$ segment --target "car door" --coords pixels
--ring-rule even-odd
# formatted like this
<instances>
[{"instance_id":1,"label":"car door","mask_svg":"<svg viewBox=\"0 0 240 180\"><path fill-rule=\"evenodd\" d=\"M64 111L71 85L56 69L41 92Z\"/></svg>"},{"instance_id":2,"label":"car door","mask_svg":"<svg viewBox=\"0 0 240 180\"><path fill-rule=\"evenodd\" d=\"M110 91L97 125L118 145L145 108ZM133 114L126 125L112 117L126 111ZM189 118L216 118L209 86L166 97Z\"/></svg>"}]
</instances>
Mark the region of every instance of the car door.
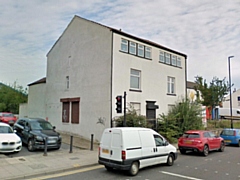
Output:
<instances>
[{"instance_id":1,"label":"car door","mask_svg":"<svg viewBox=\"0 0 240 180\"><path fill-rule=\"evenodd\" d=\"M214 134L213 132L209 132L211 139L212 137L213 149L219 149L220 147L220 142L221 144L219 137Z\"/></svg>"},{"instance_id":2,"label":"car door","mask_svg":"<svg viewBox=\"0 0 240 180\"><path fill-rule=\"evenodd\" d=\"M27 143L28 143L30 129L31 129L29 122L26 121L24 127L23 131L22 132L22 139L24 139L24 142Z\"/></svg>"},{"instance_id":3,"label":"car door","mask_svg":"<svg viewBox=\"0 0 240 180\"><path fill-rule=\"evenodd\" d=\"M209 132L204 132L203 134L204 138L207 143L209 147L209 149L214 149L214 139L210 136Z\"/></svg>"}]
</instances>

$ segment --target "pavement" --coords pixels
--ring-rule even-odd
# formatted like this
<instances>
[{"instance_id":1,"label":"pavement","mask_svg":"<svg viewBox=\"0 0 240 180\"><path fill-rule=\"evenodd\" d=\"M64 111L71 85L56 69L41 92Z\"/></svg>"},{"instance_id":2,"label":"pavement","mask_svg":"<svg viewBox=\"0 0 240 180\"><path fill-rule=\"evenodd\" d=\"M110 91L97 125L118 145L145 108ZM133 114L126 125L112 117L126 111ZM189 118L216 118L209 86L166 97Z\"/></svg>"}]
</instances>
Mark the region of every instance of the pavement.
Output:
<instances>
[{"instance_id":1,"label":"pavement","mask_svg":"<svg viewBox=\"0 0 240 180\"><path fill-rule=\"evenodd\" d=\"M0 154L0 180L12 180L35 179L40 176L50 175L52 174L69 171L96 165L98 164L98 142L92 143L89 141L77 136L73 137L72 144L72 148L70 148L71 140L71 135L67 134L61 134L64 146L57 150L50 150L45 153L41 151L37 153L32 152L28 155L15 157L8 157L3 154Z\"/></svg>"},{"instance_id":2,"label":"pavement","mask_svg":"<svg viewBox=\"0 0 240 180\"><path fill-rule=\"evenodd\" d=\"M0 180L13 180L30 179L35 178L39 176L52 174L55 173L60 172L77 169L94 165L98 164L98 144L82 139L78 137L73 137L73 145L71 149L69 144L69 148L61 148L58 150L49 150L45 154L43 150L42 153L37 153L31 152L30 155L17 157L8 157L3 154L0 154ZM71 140L69 135L64 136L61 134L63 138L64 143L70 144ZM69 139L69 142L66 142L66 139Z\"/></svg>"}]
</instances>

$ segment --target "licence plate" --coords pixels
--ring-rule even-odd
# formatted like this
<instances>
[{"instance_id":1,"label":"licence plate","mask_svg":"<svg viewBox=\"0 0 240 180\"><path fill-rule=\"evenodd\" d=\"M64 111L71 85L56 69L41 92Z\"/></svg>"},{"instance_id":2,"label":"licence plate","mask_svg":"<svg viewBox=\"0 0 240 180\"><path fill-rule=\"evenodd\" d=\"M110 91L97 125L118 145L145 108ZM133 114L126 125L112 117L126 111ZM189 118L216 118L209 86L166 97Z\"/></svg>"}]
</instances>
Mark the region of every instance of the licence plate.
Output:
<instances>
[{"instance_id":1,"label":"licence plate","mask_svg":"<svg viewBox=\"0 0 240 180\"><path fill-rule=\"evenodd\" d=\"M48 144L52 144L57 142L54 140L48 140Z\"/></svg>"},{"instance_id":2,"label":"licence plate","mask_svg":"<svg viewBox=\"0 0 240 180\"><path fill-rule=\"evenodd\" d=\"M109 154L109 150L107 149L102 149L102 153L104 153Z\"/></svg>"},{"instance_id":3,"label":"licence plate","mask_svg":"<svg viewBox=\"0 0 240 180\"><path fill-rule=\"evenodd\" d=\"M231 140L225 140L226 143L231 143Z\"/></svg>"},{"instance_id":4,"label":"licence plate","mask_svg":"<svg viewBox=\"0 0 240 180\"><path fill-rule=\"evenodd\" d=\"M186 144L192 144L192 141L186 140L183 142Z\"/></svg>"}]
</instances>

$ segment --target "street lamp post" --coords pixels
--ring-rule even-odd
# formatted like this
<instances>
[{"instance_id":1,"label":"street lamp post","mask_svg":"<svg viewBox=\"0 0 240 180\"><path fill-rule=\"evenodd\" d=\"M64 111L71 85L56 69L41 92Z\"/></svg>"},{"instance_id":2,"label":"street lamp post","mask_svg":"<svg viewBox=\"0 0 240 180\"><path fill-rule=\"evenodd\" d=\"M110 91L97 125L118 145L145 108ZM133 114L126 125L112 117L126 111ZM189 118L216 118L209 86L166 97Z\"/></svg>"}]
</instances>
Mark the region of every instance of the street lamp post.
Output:
<instances>
[{"instance_id":1,"label":"street lamp post","mask_svg":"<svg viewBox=\"0 0 240 180\"><path fill-rule=\"evenodd\" d=\"M235 56L229 56L228 58L229 72L229 84L230 88L229 86L230 90L230 109L231 123L231 129L233 129L233 125L232 112L232 99L231 86L232 86L231 82L231 78L230 65L230 59L234 57Z\"/></svg>"}]
</instances>

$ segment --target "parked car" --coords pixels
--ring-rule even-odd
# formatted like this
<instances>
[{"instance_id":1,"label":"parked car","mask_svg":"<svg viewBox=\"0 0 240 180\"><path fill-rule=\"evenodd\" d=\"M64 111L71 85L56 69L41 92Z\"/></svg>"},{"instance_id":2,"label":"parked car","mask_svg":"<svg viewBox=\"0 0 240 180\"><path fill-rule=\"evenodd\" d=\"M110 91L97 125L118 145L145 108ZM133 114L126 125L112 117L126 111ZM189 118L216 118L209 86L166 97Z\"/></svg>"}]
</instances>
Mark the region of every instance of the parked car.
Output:
<instances>
[{"instance_id":1,"label":"parked car","mask_svg":"<svg viewBox=\"0 0 240 180\"><path fill-rule=\"evenodd\" d=\"M201 130L189 130L184 133L183 136L178 139L178 143L179 151L182 153L180 154L184 154L188 151L193 151L202 153L205 157L206 156L210 153L208 152L211 151L217 150L221 152L223 152L225 147L224 139L222 137L216 136L213 132L209 131Z\"/></svg>"},{"instance_id":2,"label":"parked car","mask_svg":"<svg viewBox=\"0 0 240 180\"><path fill-rule=\"evenodd\" d=\"M21 151L22 147L22 142L19 136L16 135L13 130L11 126L5 123L1 123L0 121L0 152L2 153L6 153L17 152Z\"/></svg>"},{"instance_id":3,"label":"parked car","mask_svg":"<svg viewBox=\"0 0 240 180\"><path fill-rule=\"evenodd\" d=\"M7 112L0 112L0 122L6 123L12 126L17 120L17 117L12 114L13 113Z\"/></svg>"},{"instance_id":4,"label":"parked car","mask_svg":"<svg viewBox=\"0 0 240 180\"><path fill-rule=\"evenodd\" d=\"M104 165L107 170L117 169L128 171L130 175L137 175L139 169L149 166L159 164L166 164L172 166L177 158L178 154L176 147L168 143L168 141L162 136L153 130L146 128L136 128L126 127L120 128L109 128L105 129L102 135L99 148L99 158L98 163Z\"/></svg>"},{"instance_id":5,"label":"parked car","mask_svg":"<svg viewBox=\"0 0 240 180\"><path fill-rule=\"evenodd\" d=\"M23 143L26 144L29 151L33 151L37 149L44 149L46 140L47 138L47 149L59 149L61 146L61 137L59 133L55 131L55 126L52 126L51 123L43 119L39 118L21 118L17 120L17 121L14 125L14 129L15 129L18 136L21 137Z\"/></svg>"},{"instance_id":6,"label":"parked car","mask_svg":"<svg viewBox=\"0 0 240 180\"><path fill-rule=\"evenodd\" d=\"M234 129L226 128L222 130L220 134L220 135L224 140L226 145L238 145L236 146L240 147L240 129Z\"/></svg>"}]
</instances>

